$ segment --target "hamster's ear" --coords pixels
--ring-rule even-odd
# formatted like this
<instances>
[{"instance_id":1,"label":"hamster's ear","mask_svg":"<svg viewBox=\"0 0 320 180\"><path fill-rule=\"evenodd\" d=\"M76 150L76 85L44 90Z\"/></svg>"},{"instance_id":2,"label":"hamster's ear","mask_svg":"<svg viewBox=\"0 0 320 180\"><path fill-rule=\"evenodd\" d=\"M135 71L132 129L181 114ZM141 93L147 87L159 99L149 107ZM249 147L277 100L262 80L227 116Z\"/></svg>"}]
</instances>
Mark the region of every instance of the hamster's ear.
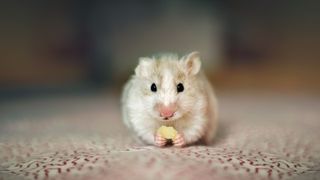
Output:
<instances>
[{"instance_id":1,"label":"hamster's ear","mask_svg":"<svg viewBox=\"0 0 320 180\"><path fill-rule=\"evenodd\" d=\"M199 52L195 51L191 53L183 57L182 56L181 63L182 61L184 68L185 66L186 71L188 74L189 75L195 75L200 71L201 65L200 56Z\"/></svg>"},{"instance_id":2,"label":"hamster's ear","mask_svg":"<svg viewBox=\"0 0 320 180\"><path fill-rule=\"evenodd\" d=\"M139 77L147 77L149 73L151 70L152 59L146 57L143 57L139 58L139 63L137 67L135 69L135 74Z\"/></svg>"}]
</instances>

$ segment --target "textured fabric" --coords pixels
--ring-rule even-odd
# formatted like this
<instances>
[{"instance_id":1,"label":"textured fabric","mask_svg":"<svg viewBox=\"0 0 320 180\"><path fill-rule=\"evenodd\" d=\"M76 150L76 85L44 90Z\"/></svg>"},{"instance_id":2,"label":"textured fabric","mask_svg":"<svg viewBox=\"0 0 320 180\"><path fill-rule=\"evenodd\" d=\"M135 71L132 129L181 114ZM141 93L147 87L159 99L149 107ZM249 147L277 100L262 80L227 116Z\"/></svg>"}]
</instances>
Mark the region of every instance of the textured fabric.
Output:
<instances>
[{"instance_id":1,"label":"textured fabric","mask_svg":"<svg viewBox=\"0 0 320 180\"><path fill-rule=\"evenodd\" d=\"M176 148L172 147L160 148L144 145L132 136L121 122L120 107L118 97L109 95L78 97L51 98L2 103L0 107L1 112L0 143L0 179L145 179L292 179L320 179L320 102L318 97L304 96L287 96L271 94L230 94L219 95L220 105L220 124L217 138L212 146L205 146L200 144L182 148Z\"/></svg>"}]
</instances>

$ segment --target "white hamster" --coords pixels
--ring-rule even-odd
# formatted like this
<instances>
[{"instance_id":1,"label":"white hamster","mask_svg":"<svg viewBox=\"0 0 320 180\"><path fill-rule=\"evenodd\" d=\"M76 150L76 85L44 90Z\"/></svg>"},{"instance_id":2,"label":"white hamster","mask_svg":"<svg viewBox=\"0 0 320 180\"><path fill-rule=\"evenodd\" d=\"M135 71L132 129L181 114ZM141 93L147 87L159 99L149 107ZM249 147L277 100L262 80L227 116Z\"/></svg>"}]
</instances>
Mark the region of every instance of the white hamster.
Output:
<instances>
[{"instance_id":1,"label":"white hamster","mask_svg":"<svg viewBox=\"0 0 320 180\"><path fill-rule=\"evenodd\" d=\"M193 52L181 58L173 54L164 54L157 57L141 57L139 63L135 70L135 73L125 85L122 96L122 105L123 119L124 123L138 135L144 142L161 147L166 145L167 140L157 135L157 129L163 125L174 127L178 132L177 136L172 141L174 146L180 147L194 143L201 140L208 144L212 142L217 130L217 101L213 90L209 82L205 76L201 71L201 64L200 57L198 52Z\"/></svg>"}]
</instances>

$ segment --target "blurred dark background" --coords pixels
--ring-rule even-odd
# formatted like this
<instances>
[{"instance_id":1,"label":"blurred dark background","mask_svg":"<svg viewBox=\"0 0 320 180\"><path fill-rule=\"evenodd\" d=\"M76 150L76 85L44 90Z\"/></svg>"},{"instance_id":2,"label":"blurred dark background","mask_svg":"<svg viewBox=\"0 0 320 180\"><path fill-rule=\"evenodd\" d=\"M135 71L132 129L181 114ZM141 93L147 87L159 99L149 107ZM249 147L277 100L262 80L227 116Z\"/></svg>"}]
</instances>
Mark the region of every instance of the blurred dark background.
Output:
<instances>
[{"instance_id":1,"label":"blurred dark background","mask_svg":"<svg viewBox=\"0 0 320 180\"><path fill-rule=\"evenodd\" d=\"M87 93L112 90L120 93L123 84L133 72L139 56L146 56L161 52L175 52L181 55L196 50L202 54L203 62L206 72L219 91L230 90L262 90L287 93L291 92L320 93L320 55L319 51L320 43L320 1L270 1L266 0L250 1L226 0L204 1L190 0L135 1L83 1L67 0L45 1L41 0L19 1L0 1L0 40L0 99L15 98L27 96L38 96L42 94L77 93Z\"/></svg>"}]
</instances>

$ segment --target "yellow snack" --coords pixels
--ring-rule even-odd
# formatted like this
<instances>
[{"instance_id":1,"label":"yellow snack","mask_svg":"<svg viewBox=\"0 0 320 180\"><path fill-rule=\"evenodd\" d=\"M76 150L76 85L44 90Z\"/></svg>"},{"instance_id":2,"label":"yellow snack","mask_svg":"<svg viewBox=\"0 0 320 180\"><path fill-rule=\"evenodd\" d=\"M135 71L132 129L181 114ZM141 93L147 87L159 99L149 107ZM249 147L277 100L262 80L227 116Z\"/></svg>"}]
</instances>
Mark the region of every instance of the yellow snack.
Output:
<instances>
[{"instance_id":1,"label":"yellow snack","mask_svg":"<svg viewBox=\"0 0 320 180\"><path fill-rule=\"evenodd\" d=\"M157 133L161 135L163 138L168 139L174 139L176 137L177 133L177 132L173 127L167 126L161 126L157 131Z\"/></svg>"}]
</instances>

